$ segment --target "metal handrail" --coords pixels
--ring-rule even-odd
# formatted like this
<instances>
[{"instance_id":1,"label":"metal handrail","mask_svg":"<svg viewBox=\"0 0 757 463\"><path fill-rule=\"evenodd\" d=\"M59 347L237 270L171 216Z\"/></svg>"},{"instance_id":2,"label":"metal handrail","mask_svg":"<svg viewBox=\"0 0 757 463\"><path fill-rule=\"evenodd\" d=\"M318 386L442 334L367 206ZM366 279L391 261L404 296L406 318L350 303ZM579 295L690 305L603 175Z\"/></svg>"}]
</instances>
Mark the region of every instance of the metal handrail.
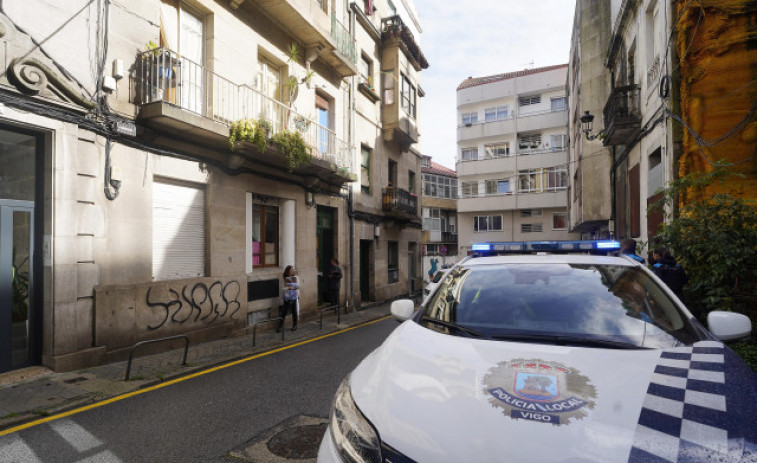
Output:
<instances>
[{"instance_id":1,"label":"metal handrail","mask_svg":"<svg viewBox=\"0 0 757 463\"><path fill-rule=\"evenodd\" d=\"M256 336L257 326L262 323L275 321L278 322L283 322L283 317L277 317L275 318L270 318L256 321L253 325L253 337L252 348L256 347ZM284 330L282 326L281 333L281 340L284 341Z\"/></svg>"},{"instance_id":2,"label":"metal handrail","mask_svg":"<svg viewBox=\"0 0 757 463\"><path fill-rule=\"evenodd\" d=\"M137 342L131 349L130 351L125 378L125 382L129 380L132 361L133 359L133 354L136 349L142 345L176 339L182 338L186 340L185 344L183 360L181 365L186 367L187 361L187 356L189 344L189 339L188 335L176 335L167 337Z\"/></svg>"},{"instance_id":3,"label":"metal handrail","mask_svg":"<svg viewBox=\"0 0 757 463\"><path fill-rule=\"evenodd\" d=\"M330 306L318 309L319 311L320 316L319 323L319 329L322 329L323 321L323 315L325 311L332 310L336 310L337 318L337 324L340 324L340 313L339 306L337 305L332 305Z\"/></svg>"}]
</instances>

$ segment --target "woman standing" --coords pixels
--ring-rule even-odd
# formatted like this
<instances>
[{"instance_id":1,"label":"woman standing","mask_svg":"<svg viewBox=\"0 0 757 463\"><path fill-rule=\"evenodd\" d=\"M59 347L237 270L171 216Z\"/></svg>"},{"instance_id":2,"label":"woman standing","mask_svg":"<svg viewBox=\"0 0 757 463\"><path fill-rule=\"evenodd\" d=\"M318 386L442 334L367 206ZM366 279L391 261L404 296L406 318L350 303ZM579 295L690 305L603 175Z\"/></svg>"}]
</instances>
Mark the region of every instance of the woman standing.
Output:
<instances>
[{"instance_id":1,"label":"woman standing","mask_svg":"<svg viewBox=\"0 0 757 463\"><path fill-rule=\"evenodd\" d=\"M291 312L293 321L291 330L293 331L297 329L298 314L297 306L298 296L298 290L299 286L296 271L290 264L285 269L283 276L284 280L283 292L283 300L284 302L280 310L280 320L276 331L280 332L283 327L285 320L287 314Z\"/></svg>"}]
</instances>

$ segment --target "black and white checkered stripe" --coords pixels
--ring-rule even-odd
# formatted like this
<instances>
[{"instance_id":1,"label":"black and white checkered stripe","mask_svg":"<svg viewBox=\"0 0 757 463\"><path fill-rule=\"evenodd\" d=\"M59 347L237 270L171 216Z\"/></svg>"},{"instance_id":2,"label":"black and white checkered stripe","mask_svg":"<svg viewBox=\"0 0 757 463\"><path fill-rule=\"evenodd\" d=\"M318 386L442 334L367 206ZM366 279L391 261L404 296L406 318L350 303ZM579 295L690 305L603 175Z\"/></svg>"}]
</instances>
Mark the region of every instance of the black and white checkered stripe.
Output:
<instances>
[{"instance_id":1,"label":"black and white checkered stripe","mask_svg":"<svg viewBox=\"0 0 757 463\"><path fill-rule=\"evenodd\" d=\"M727 350L722 343L713 341L702 341L691 347L669 349L662 352L648 389L635 433L634 442L628 462L674 462L741 461L743 449L743 439L736 439L728 435L740 427L736 416L729 413L726 397L726 358Z\"/></svg>"}]
</instances>

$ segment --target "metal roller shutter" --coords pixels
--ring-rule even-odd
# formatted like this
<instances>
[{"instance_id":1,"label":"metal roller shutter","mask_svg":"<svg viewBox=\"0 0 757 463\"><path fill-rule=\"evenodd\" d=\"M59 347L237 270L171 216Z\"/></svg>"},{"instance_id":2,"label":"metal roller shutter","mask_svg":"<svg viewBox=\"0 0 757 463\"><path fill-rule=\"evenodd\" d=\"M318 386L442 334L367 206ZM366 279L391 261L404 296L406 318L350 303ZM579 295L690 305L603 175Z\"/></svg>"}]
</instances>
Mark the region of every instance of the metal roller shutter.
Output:
<instances>
[{"instance_id":1,"label":"metal roller shutter","mask_svg":"<svg viewBox=\"0 0 757 463\"><path fill-rule=\"evenodd\" d=\"M153 279L160 280L200 277L205 275L205 196L203 188L164 182L155 181L153 185Z\"/></svg>"}]
</instances>

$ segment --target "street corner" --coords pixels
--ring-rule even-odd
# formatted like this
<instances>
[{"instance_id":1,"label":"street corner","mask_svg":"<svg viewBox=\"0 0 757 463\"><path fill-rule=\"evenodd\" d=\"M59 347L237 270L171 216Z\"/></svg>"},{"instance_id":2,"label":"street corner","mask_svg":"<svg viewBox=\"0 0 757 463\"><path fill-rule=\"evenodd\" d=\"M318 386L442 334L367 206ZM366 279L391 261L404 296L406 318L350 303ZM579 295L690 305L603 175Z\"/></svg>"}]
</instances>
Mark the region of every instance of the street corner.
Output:
<instances>
[{"instance_id":1,"label":"street corner","mask_svg":"<svg viewBox=\"0 0 757 463\"><path fill-rule=\"evenodd\" d=\"M304 415L297 415L259 434L246 443L226 454L227 461L263 462L270 463L284 463L292 461L305 462L315 462L321 440L326 430L328 422L327 418L316 417Z\"/></svg>"}]
</instances>

